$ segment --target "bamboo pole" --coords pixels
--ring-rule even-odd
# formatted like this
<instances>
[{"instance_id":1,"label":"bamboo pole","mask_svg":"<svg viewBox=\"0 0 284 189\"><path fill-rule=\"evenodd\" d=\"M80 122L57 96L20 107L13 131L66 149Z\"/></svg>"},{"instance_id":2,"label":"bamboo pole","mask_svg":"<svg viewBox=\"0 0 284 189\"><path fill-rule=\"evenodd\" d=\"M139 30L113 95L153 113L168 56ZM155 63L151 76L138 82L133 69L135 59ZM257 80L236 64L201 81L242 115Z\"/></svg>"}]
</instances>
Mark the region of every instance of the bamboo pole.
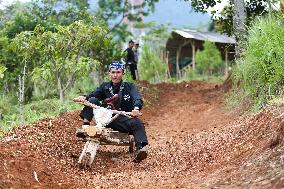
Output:
<instances>
[{"instance_id":1,"label":"bamboo pole","mask_svg":"<svg viewBox=\"0 0 284 189\"><path fill-rule=\"evenodd\" d=\"M177 50L176 61L176 76L179 81L180 78L180 72L179 61L181 49L181 46L179 46Z\"/></svg>"},{"instance_id":2,"label":"bamboo pole","mask_svg":"<svg viewBox=\"0 0 284 189\"><path fill-rule=\"evenodd\" d=\"M195 67L196 59L195 47L195 43L193 39L191 43L192 49L192 67L194 71L195 69L196 65Z\"/></svg>"},{"instance_id":3,"label":"bamboo pole","mask_svg":"<svg viewBox=\"0 0 284 189\"><path fill-rule=\"evenodd\" d=\"M227 78L228 74L228 50L226 46L225 49L225 74L224 72L225 78Z\"/></svg>"}]
</instances>

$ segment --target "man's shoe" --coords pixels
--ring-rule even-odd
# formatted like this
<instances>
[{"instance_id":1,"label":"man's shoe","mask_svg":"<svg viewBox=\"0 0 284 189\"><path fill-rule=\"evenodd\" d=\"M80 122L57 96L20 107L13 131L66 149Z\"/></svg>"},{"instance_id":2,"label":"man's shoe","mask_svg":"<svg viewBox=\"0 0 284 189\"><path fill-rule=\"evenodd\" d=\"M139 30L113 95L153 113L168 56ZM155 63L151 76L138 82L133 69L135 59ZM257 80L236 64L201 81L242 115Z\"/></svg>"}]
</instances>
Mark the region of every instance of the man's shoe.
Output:
<instances>
[{"instance_id":1,"label":"man's shoe","mask_svg":"<svg viewBox=\"0 0 284 189\"><path fill-rule=\"evenodd\" d=\"M137 163L138 163L147 158L148 153L147 151L147 147L145 146L143 147L142 148L137 150L135 154L134 162Z\"/></svg>"}]
</instances>

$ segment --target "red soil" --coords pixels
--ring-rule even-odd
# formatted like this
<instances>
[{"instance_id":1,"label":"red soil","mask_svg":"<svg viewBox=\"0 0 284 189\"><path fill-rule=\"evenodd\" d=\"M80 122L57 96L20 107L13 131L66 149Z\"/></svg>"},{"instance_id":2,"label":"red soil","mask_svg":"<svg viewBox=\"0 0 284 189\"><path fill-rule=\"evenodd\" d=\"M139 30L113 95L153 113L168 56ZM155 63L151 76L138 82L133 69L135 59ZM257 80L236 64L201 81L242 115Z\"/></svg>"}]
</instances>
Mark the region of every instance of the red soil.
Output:
<instances>
[{"instance_id":1,"label":"red soil","mask_svg":"<svg viewBox=\"0 0 284 189\"><path fill-rule=\"evenodd\" d=\"M54 119L45 119L31 125L18 128L10 132L0 143L0 188L110 188L284 188L284 149L283 140L284 132L283 109L276 107L268 107L253 115L247 116L240 116L236 110L227 110L223 104L224 88L219 86L197 81L193 81L188 83L151 85L146 83L140 83L139 85L146 102L142 118L145 124L149 140L149 157L139 164L132 163L132 157L127 151L127 147L103 146L99 149L92 168L88 170L81 170L76 162L84 144L76 140L75 129L81 126L81 121L78 116L79 112L66 113Z\"/></svg>"}]
</instances>

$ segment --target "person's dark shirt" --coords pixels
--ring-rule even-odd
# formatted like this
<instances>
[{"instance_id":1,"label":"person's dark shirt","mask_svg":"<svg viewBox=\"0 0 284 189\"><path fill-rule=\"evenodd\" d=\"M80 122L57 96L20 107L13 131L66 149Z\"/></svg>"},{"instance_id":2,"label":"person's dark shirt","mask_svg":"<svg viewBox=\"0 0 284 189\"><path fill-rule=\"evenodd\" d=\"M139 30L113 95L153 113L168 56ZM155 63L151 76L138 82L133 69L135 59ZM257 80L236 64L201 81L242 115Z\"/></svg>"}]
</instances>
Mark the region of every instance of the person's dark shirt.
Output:
<instances>
[{"instance_id":1,"label":"person's dark shirt","mask_svg":"<svg viewBox=\"0 0 284 189\"><path fill-rule=\"evenodd\" d=\"M143 106L143 102L142 97L137 89L137 87L132 83L126 82L122 82L118 85L114 86L113 87L112 82L106 82L102 84L101 84L97 89L88 95L87 94L87 99L92 98L90 97L95 97L99 100L102 101L108 98L111 98L121 90L121 100L119 108L119 110L130 112L135 108L133 107L139 107L140 110ZM122 89L121 87L122 84Z\"/></svg>"},{"instance_id":2,"label":"person's dark shirt","mask_svg":"<svg viewBox=\"0 0 284 189\"><path fill-rule=\"evenodd\" d=\"M126 63L136 63L135 60L135 55L133 49L128 47L125 51L127 52L126 57Z\"/></svg>"}]
</instances>

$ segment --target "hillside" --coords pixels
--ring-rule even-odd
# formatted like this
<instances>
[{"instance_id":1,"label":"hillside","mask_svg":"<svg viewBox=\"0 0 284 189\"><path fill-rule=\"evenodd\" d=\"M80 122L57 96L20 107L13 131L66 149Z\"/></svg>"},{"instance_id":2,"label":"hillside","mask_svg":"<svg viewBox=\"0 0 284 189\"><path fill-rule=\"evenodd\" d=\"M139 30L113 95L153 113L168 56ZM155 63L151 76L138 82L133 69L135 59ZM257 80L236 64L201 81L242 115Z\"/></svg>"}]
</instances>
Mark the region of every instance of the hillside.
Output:
<instances>
[{"instance_id":1,"label":"hillside","mask_svg":"<svg viewBox=\"0 0 284 189\"><path fill-rule=\"evenodd\" d=\"M112 188L246 188L284 188L284 147L283 138L284 134L283 109L279 107L267 107L254 115L242 116L235 110L227 110L222 102L224 93L223 87L199 81L193 81L188 83L151 85L147 83L140 83L140 89L146 102L142 118L145 124L149 140L149 157L139 164L133 163L131 154L129 154L126 147L102 146L99 150L91 169L87 170L80 169L77 162L83 146L82 142L76 140L75 129L80 126L79 112L64 113L59 118L42 120L32 125L19 128L12 131L0 142L0 157L2 161L0 165L0 188Z\"/></svg>"},{"instance_id":2,"label":"hillside","mask_svg":"<svg viewBox=\"0 0 284 189\"><path fill-rule=\"evenodd\" d=\"M153 21L159 24L170 24L171 27L176 28L197 28L201 27L202 28L206 28L209 24L211 19L210 15L194 12L189 2L174 0L160 0L156 5L155 12L144 18L146 22Z\"/></svg>"}]
</instances>

